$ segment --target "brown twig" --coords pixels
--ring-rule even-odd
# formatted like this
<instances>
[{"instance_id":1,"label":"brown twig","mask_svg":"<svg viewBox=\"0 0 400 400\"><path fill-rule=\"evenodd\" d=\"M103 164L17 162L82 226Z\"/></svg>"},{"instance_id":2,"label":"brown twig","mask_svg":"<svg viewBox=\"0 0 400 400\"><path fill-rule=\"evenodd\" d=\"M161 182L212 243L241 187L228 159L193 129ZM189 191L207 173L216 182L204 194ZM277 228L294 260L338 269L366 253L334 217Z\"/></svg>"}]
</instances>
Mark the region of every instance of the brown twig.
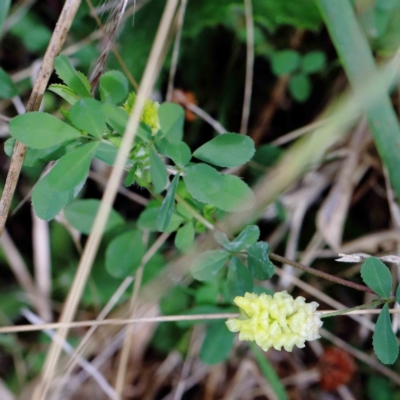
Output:
<instances>
[{"instance_id":1,"label":"brown twig","mask_svg":"<svg viewBox=\"0 0 400 400\"><path fill-rule=\"evenodd\" d=\"M290 265L303 271L319 277L336 283L345 286L361 291L368 292L368 293L377 294L373 290L366 286L349 281L315 269L304 265L297 262L273 253L269 253L269 257L274 260L282 263Z\"/></svg>"},{"instance_id":2,"label":"brown twig","mask_svg":"<svg viewBox=\"0 0 400 400\"><path fill-rule=\"evenodd\" d=\"M66 1L60 16L45 54L41 67L26 108L26 112L38 111L46 88L53 69L54 58L60 53L61 49L81 1L82 0L66 0ZM15 144L13 153L2 196L0 202L0 236L2 235L10 208L11 201L13 197L20 173L27 148L25 145L17 141Z\"/></svg>"}]
</instances>

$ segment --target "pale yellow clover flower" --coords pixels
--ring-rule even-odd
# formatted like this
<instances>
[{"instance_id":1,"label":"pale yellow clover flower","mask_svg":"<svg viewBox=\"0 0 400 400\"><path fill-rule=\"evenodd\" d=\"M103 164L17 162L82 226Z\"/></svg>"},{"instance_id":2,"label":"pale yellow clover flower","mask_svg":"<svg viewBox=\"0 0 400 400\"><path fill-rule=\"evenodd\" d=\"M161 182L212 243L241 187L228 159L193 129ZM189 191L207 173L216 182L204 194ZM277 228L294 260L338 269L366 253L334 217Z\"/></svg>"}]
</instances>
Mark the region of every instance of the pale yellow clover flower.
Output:
<instances>
[{"instance_id":1,"label":"pale yellow clover flower","mask_svg":"<svg viewBox=\"0 0 400 400\"><path fill-rule=\"evenodd\" d=\"M154 102L150 99L146 99L141 119L141 121L148 125L151 129L153 136L160 130L160 125L158 115L158 109L160 105L158 102ZM131 92L123 106L124 109L129 113L131 112L135 102L137 96L135 92Z\"/></svg>"},{"instance_id":2,"label":"pale yellow clover flower","mask_svg":"<svg viewBox=\"0 0 400 400\"><path fill-rule=\"evenodd\" d=\"M238 296L234 299L234 303L240 308L240 314L239 318L231 318L226 321L227 328L233 332L239 332L239 339L243 341L254 341L265 351L273 347L277 350L281 350L283 346L286 351L292 351L294 345L300 348L305 347L305 341L320 339L319 330L323 323L320 318L322 313L316 311L319 304L315 302L306 303L304 298L300 296L295 299L285 291L274 293L273 297L266 294L257 295L253 293L246 293L244 297Z\"/></svg>"}]
</instances>

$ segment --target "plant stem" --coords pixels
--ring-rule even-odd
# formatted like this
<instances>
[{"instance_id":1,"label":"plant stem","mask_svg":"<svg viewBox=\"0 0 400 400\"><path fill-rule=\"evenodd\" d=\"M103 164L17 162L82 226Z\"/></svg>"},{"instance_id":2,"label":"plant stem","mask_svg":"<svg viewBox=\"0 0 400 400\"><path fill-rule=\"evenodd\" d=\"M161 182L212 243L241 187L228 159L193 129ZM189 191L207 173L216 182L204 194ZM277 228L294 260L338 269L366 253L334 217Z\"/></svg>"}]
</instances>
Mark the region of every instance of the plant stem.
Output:
<instances>
[{"instance_id":1,"label":"plant stem","mask_svg":"<svg viewBox=\"0 0 400 400\"><path fill-rule=\"evenodd\" d=\"M188 204L182 197L177 194L175 196L176 201L180 204L188 211L192 214L195 219L196 219L204 225L210 230L214 230L214 225L208 221L201 215Z\"/></svg>"},{"instance_id":2,"label":"plant stem","mask_svg":"<svg viewBox=\"0 0 400 400\"><path fill-rule=\"evenodd\" d=\"M366 286L349 281L315 269L304 265L281 256L273 253L269 253L269 257L274 260L282 263L290 265L303 271L333 282L345 286L350 287L357 290L366 292L376 294L373 290Z\"/></svg>"},{"instance_id":3,"label":"plant stem","mask_svg":"<svg viewBox=\"0 0 400 400\"><path fill-rule=\"evenodd\" d=\"M379 298L370 303L366 304L365 304L351 308L341 310L324 314L321 318L325 318L337 316L344 315L352 311L376 307L382 304L387 303L394 300L395 299L389 299L391 300Z\"/></svg>"}]
</instances>

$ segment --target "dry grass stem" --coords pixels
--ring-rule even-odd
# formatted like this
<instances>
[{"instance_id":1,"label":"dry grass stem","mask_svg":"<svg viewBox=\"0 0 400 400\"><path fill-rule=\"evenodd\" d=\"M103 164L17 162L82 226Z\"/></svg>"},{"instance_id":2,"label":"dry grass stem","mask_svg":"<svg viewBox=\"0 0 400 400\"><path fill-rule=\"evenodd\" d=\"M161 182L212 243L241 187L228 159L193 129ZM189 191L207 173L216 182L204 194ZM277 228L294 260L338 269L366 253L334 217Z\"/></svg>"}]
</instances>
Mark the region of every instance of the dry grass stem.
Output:
<instances>
[{"instance_id":1,"label":"dry grass stem","mask_svg":"<svg viewBox=\"0 0 400 400\"><path fill-rule=\"evenodd\" d=\"M45 54L39 73L32 90L26 109L27 112L35 111L39 110L43 96L52 72L54 59L60 52L78 8L80 4L80 0L66 0L64 7L60 16ZM18 180L27 148L21 143L17 141L15 144L13 153L2 196L0 200L0 235L3 233L12 200Z\"/></svg>"}]
</instances>

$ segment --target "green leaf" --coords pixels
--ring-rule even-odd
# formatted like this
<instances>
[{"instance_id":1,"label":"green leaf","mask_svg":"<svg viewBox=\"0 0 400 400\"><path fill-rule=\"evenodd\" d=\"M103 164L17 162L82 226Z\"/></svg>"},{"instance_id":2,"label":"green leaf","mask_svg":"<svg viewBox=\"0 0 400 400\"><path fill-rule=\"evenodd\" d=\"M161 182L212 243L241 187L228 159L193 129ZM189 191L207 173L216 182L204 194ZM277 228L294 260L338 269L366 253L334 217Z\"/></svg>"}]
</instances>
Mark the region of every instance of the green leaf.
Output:
<instances>
[{"instance_id":1,"label":"green leaf","mask_svg":"<svg viewBox=\"0 0 400 400\"><path fill-rule=\"evenodd\" d=\"M182 168L186 166L189 162L192 156L189 146L185 142L180 142L176 144L170 143L165 139L162 139L156 142L156 147L159 153L169 158L178 166Z\"/></svg>"},{"instance_id":2,"label":"green leaf","mask_svg":"<svg viewBox=\"0 0 400 400\"><path fill-rule=\"evenodd\" d=\"M392 284L392 276L387 266L383 262L378 259L374 257L369 257L371 258L366 259L361 268L361 276L366 285L370 287L377 295L383 298L389 298L391 294Z\"/></svg>"},{"instance_id":3,"label":"green leaf","mask_svg":"<svg viewBox=\"0 0 400 400\"><path fill-rule=\"evenodd\" d=\"M77 149L68 153L60 159L49 173L48 183L54 188L61 191L71 189L77 185L87 175L93 158L100 142L94 142L83 145Z\"/></svg>"},{"instance_id":4,"label":"green leaf","mask_svg":"<svg viewBox=\"0 0 400 400\"><path fill-rule=\"evenodd\" d=\"M138 228L144 230L148 230L152 232L157 232L158 230L157 225L157 221L160 210L160 207L151 207L147 208L141 213L137 222ZM175 213L173 213L171 217L171 221L164 232L171 233L177 230L180 225L184 220L183 218Z\"/></svg>"},{"instance_id":5,"label":"green leaf","mask_svg":"<svg viewBox=\"0 0 400 400\"><path fill-rule=\"evenodd\" d=\"M215 232L214 236L217 242L222 245L225 249L229 251L238 252L246 249L250 246L257 241L260 235L260 229L255 225L250 225L244 229L237 237L237 238L230 242L226 234L222 232Z\"/></svg>"},{"instance_id":6,"label":"green leaf","mask_svg":"<svg viewBox=\"0 0 400 400\"><path fill-rule=\"evenodd\" d=\"M227 133L218 136L203 145L195 151L193 155L197 158L208 163L222 167L234 167L242 165L251 159L255 152L254 142L250 137L233 133Z\"/></svg>"},{"instance_id":7,"label":"green leaf","mask_svg":"<svg viewBox=\"0 0 400 400\"><path fill-rule=\"evenodd\" d=\"M224 321L220 321L209 324L206 333L200 352L200 357L201 361L208 365L214 365L224 361L228 358L231 351L233 347L234 339L235 335L227 329Z\"/></svg>"},{"instance_id":8,"label":"green leaf","mask_svg":"<svg viewBox=\"0 0 400 400\"><path fill-rule=\"evenodd\" d=\"M355 12L349 1L332 2L331 0L318 0L317 2L331 37L353 89L357 92L362 89L373 74L378 72L370 46L359 26ZM388 92L376 91L374 106L370 107L366 111L370 129L383 164L387 167L389 177L397 197L400 198L400 175L399 171L400 159L400 154L398 150L400 146L400 126Z\"/></svg>"},{"instance_id":9,"label":"green leaf","mask_svg":"<svg viewBox=\"0 0 400 400\"><path fill-rule=\"evenodd\" d=\"M393 364L397 360L398 354L398 345L396 337L393 332L391 322L388 305L385 304L380 313L376 324L375 329L373 336L373 345L374 351L377 357L382 363L387 364Z\"/></svg>"},{"instance_id":10,"label":"green leaf","mask_svg":"<svg viewBox=\"0 0 400 400\"><path fill-rule=\"evenodd\" d=\"M94 157L102 161L108 165L113 166L118 152L118 148L111 144L101 141L97 149Z\"/></svg>"},{"instance_id":11,"label":"green leaf","mask_svg":"<svg viewBox=\"0 0 400 400\"><path fill-rule=\"evenodd\" d=\"M155 193L159 193L164 190L167 183L168 176L167 175L167 171L165 165L152 147L150 150L150 172Z\"/></svg>"},{"instance_id":12,"label":"green leaf","mask_svg":"<svg viewBox=\"0 0 400 400\"><path fill-rule=\"evenodd\" d=\"M162 135L170 142L173 143L178 143L182 141L183 135L183 131L184 119L185 113L183 108L175 103L171 103L165 102L159 107L158 112Z\"/></svg>"},{"instance_id":13,"label":"green leaf","mask_svg":"<svg viewBox=\"0 0 400 400\"><path fill-rule=\"evenodd\" d=\"M68 205L64 210L65 216L70 225L79 231L85 234L90 234L94 220L97 214L101 201L96 199L85 199L83 200L78 200ZM109 216L104 232L109 231L119 225L124 225L124 220L121 215L112 209Z\"/></svg>"},{"instance_id":14,"label":"green leaf","mask_svg":"<svg viewBox=\"0 0 400 400\"><path fill-rule=\"evenodd\" d=\"M180 176L176 174L169 186L165 197L162 203L161 209L157 219L157 227L159 231L164 232L168 227L174 210L175 200L175 195Z\"/></svg>"},{"instance_id":15,"label":"green leaf","mask_svg":"<svg viewBox=\"0 0 400 400\"><path fill-rule=\"evenodd\" d=\"M185 250L190 247L193 243L195 237L195 233L193 223L189 222L185 224L185 225L178 229L177 234L176 234L174 243L176 247L180 250Z\"/></svg>"},{"instance_id":16,"label":"green leaf","mask_svg":"<svg viewBox=\"0 0 400 400\"><path fill-rule=\"evenodd\" d=\"M134 164L129 171L126 176L124 184L127 187L131 186L135 181L135 179L137 168L137 164Z\"/></svg>"},{"instance_id":17,"label":"green leaf","mask_svg":"<svg viewBox=\"0 0 400 400\"><path fill-rule=\"evenodd\" d=\"M292 50L284 50L278 51L273 53L271 58L272 68L273 73L278 76L286 75L294 72L299 67L300 61L300 55L296 52Z\"/></svg>"},{"instance_id":18,"label":"green leaf","mask_svg":"<svg viewBox=\"0 0 400 400\"><path fill-rule=\"evenodd\" d=\"M230 261L228 270L227 279L228 290L230 295L232 299L237 296L243 296L247 292L251 293L254 285L252 276L249 270L241 261L238 257L233 256Z\"/></svg>"},{"instance_id":19,"label":"green leaf","mask_svg":"<svg viewBox=\"0 0 400 400\"><path fill-rule=\"evenodd\" d=\"M141 232L134 230L118 235L108 246L105 255L105 263L107 272L112 276L119 278L125 278L134 275L141 262L145 252L145 248L142 240L142 236Z\"/></svg>"},{"instance_id":20,"label":"green leaf","mask_svg":"<svg viewBox=\"0 0 400 400\"><path fill-rule=\"evenodd\" d=\"M102 109L102 104L96 100L90 98L86 98L77 101L72 107L70 111L70 117L73 124L80 129L84 131L97 138L101 138L105 129L106 119L105 115Z\"/></svg>"},{"instance_id":21,"label":"green leaf","mask_svg":"<svg viewBox=\"0 0 400 400\"><path fill-rule=\"evenodd\" d=\"M264 242L259 242L252 245L248 248L248 266L251 273L254 278L258 280L265 280L270 279L274 275L275 267L269 259L268 255L269 251L269 247L268 243Z\"/></svg>"},{"instance_id":22,"label":"green leaf","mask_svg":"<svg viewBox=\"0 0 400 400\"><path fill-rule=\"evenodd\" d=\"M37 183L33 190L32 197L32 202L35 213L41 219L48 221L52 220L63 208L77 196L86 181L87 177L86 175L73 189L63 191L59 191L50 186L48 174L47 174Z\"/></svg>"},{"instance_id":23,"label":"green leaf","mask_svg":"<svg viewBox=\"0 0 400 400\"><path fill-rule=\"evenodd\" d=\"M109 71L102 75L100 79L100 96L102 101L108 103L118 104L125 99L128 93L128 82L124 74L118 71Z\"/></svg>"},{"instance_id":24,"label":"green leaf","mask_svg":"<svg viewBox=\"0 0 400 400\"><path fill-rule=\"evenodd\" d=\"M11 120L9 126L11 135L16 139L29 147L36 149L43 149L55 146L78 138L82 135L79 131L67 124L61 121L52 115L41 112L31 112L17 116Z\"/></svg>"},{"instance_id":25,"label":"green leaf","mask_svg":"<svg viewBox=\"0 0 400 400\"><path fill-rule=\"evenodd\" d=\"M213 280L218 273L223 267L226 262L230 256L230 254L224 250L211 250L205 252L195 259L190 269L192 274L194 278L200 281L204 281Z\"/></svg>"},{"instance_id":26,"label":"green leaf","mask_svg":"<svg viewBox=\"0 0 400 400\"><path fill-rule=\"evenodd\" d=\"M53 84L48 87L48 89L64 99L65 100L72 105L76 102L79 98L73 90L67 86L62 84Z\"/></svg>"},{"instance_id":27,"label":"green leaf","mask_svg":"<svg viewBox=\"0 0 400 400\"><path fill-rule=\"evenodd\" d=\"M129 116L125 110L113 104L106 103L108 104L103 104L102 109L106 116L106 121L119 135L123 136L129 117ZM136 132L137 136L144 140L144 141L148 141L148 139L151 135L149 128L147 128L145 124L141 123L138 127Z\"/></svg>"},{"instance_id":28,"label":"green leaf","mask_svg":"<svg viewBox=\"0 0 400 400\"><path fill-rule=\"evenodd\" d=\"M396 299L399 304L400 304L400 284L399 284L396 291Z\"/></svg>"},{"instance_id":29,"label":"green leaf","mask_svg":"<svg viewBox=\"0 0 400 400\"><path fill-rule=\"evenodd\" d=\"M324 53L320 51L311 51L313 52L309 52L302 57L301 62L301 67L302 71L306 74L310 74L315 73L321 71L325 68L326 64L326 58Z\"/></svg>"},{"instance_id":30,"label":"green leaf","mask_svg":"<svg viewBox=\"0 0 400 400\"><path fill-rule=\"evenodd\" d=\"M189 193L197 200L204 203L210 203L225 211L241 211L246 210L252 207L254 202L254 195L250 188L238 177L229 175L224 175L219 173L213 168L205 164L197 164L185 168L185 175L183 178Z\"/></svg>"},{"instance_id":31,"label":"green leaf","mask_svg":"<svg viewBox=\"0 0 400 400\"><path fill-rule=\"evenodd\" d=\"M260 234L260 230L258 226L254 225L249 225L230 243L233 251L241 251L246 249L250 246L254 244L259 238Z\"/></svg>"},{"instance_id":32,"label":"green leaf","mask_svg":"<svg viewBox=\"0 0 400 400\"><path fill-rule=\"evenodd\" d=\"M17 95L18 95L18 90L16 86L9 76L4 70L4 69L0 67L0 99L4 99L11 98ZM1 4L0 7L1 9ZM0 17L1 19L1 14ZM1 34L1 29L0 32Z\"/></svg>"},{"instance_id":33,"label":"green leaf","mask_svg":"<svg viewBox=\"0 0 400 400\"><path fill-rule=\"evenodd\" d=\"M4 20L5 21L9 11L11 0L2 0L0 3L0 37L3 29ZM1 88L0 89L0 93L2 93Z\"/></svg>"},{"instance_id":34,"label":"green leaf","mask_svg":"<svg viewBox=\"0 0 400 400\"><path fill-rule=\"evenodd\" d=\"M90 97L90 85L88 79L81 73L75 70L70 61L65 55L60 55L54 59L54 66L57 73L61 80L81 97Z\"/></svg>"},{"instance_id":35,"label":"green leaf","mask_svg":"<svg viewBox=\"0 0 400 400\"><path fill-rule=\"evenodd\" d=\"M289 90L293 98L299 102L304 102L309 98L311 91L311 83L310 79L306 75L299 73L300 74L293 75L290 80L289 85Z\"/></svg>"}]
</instances>

